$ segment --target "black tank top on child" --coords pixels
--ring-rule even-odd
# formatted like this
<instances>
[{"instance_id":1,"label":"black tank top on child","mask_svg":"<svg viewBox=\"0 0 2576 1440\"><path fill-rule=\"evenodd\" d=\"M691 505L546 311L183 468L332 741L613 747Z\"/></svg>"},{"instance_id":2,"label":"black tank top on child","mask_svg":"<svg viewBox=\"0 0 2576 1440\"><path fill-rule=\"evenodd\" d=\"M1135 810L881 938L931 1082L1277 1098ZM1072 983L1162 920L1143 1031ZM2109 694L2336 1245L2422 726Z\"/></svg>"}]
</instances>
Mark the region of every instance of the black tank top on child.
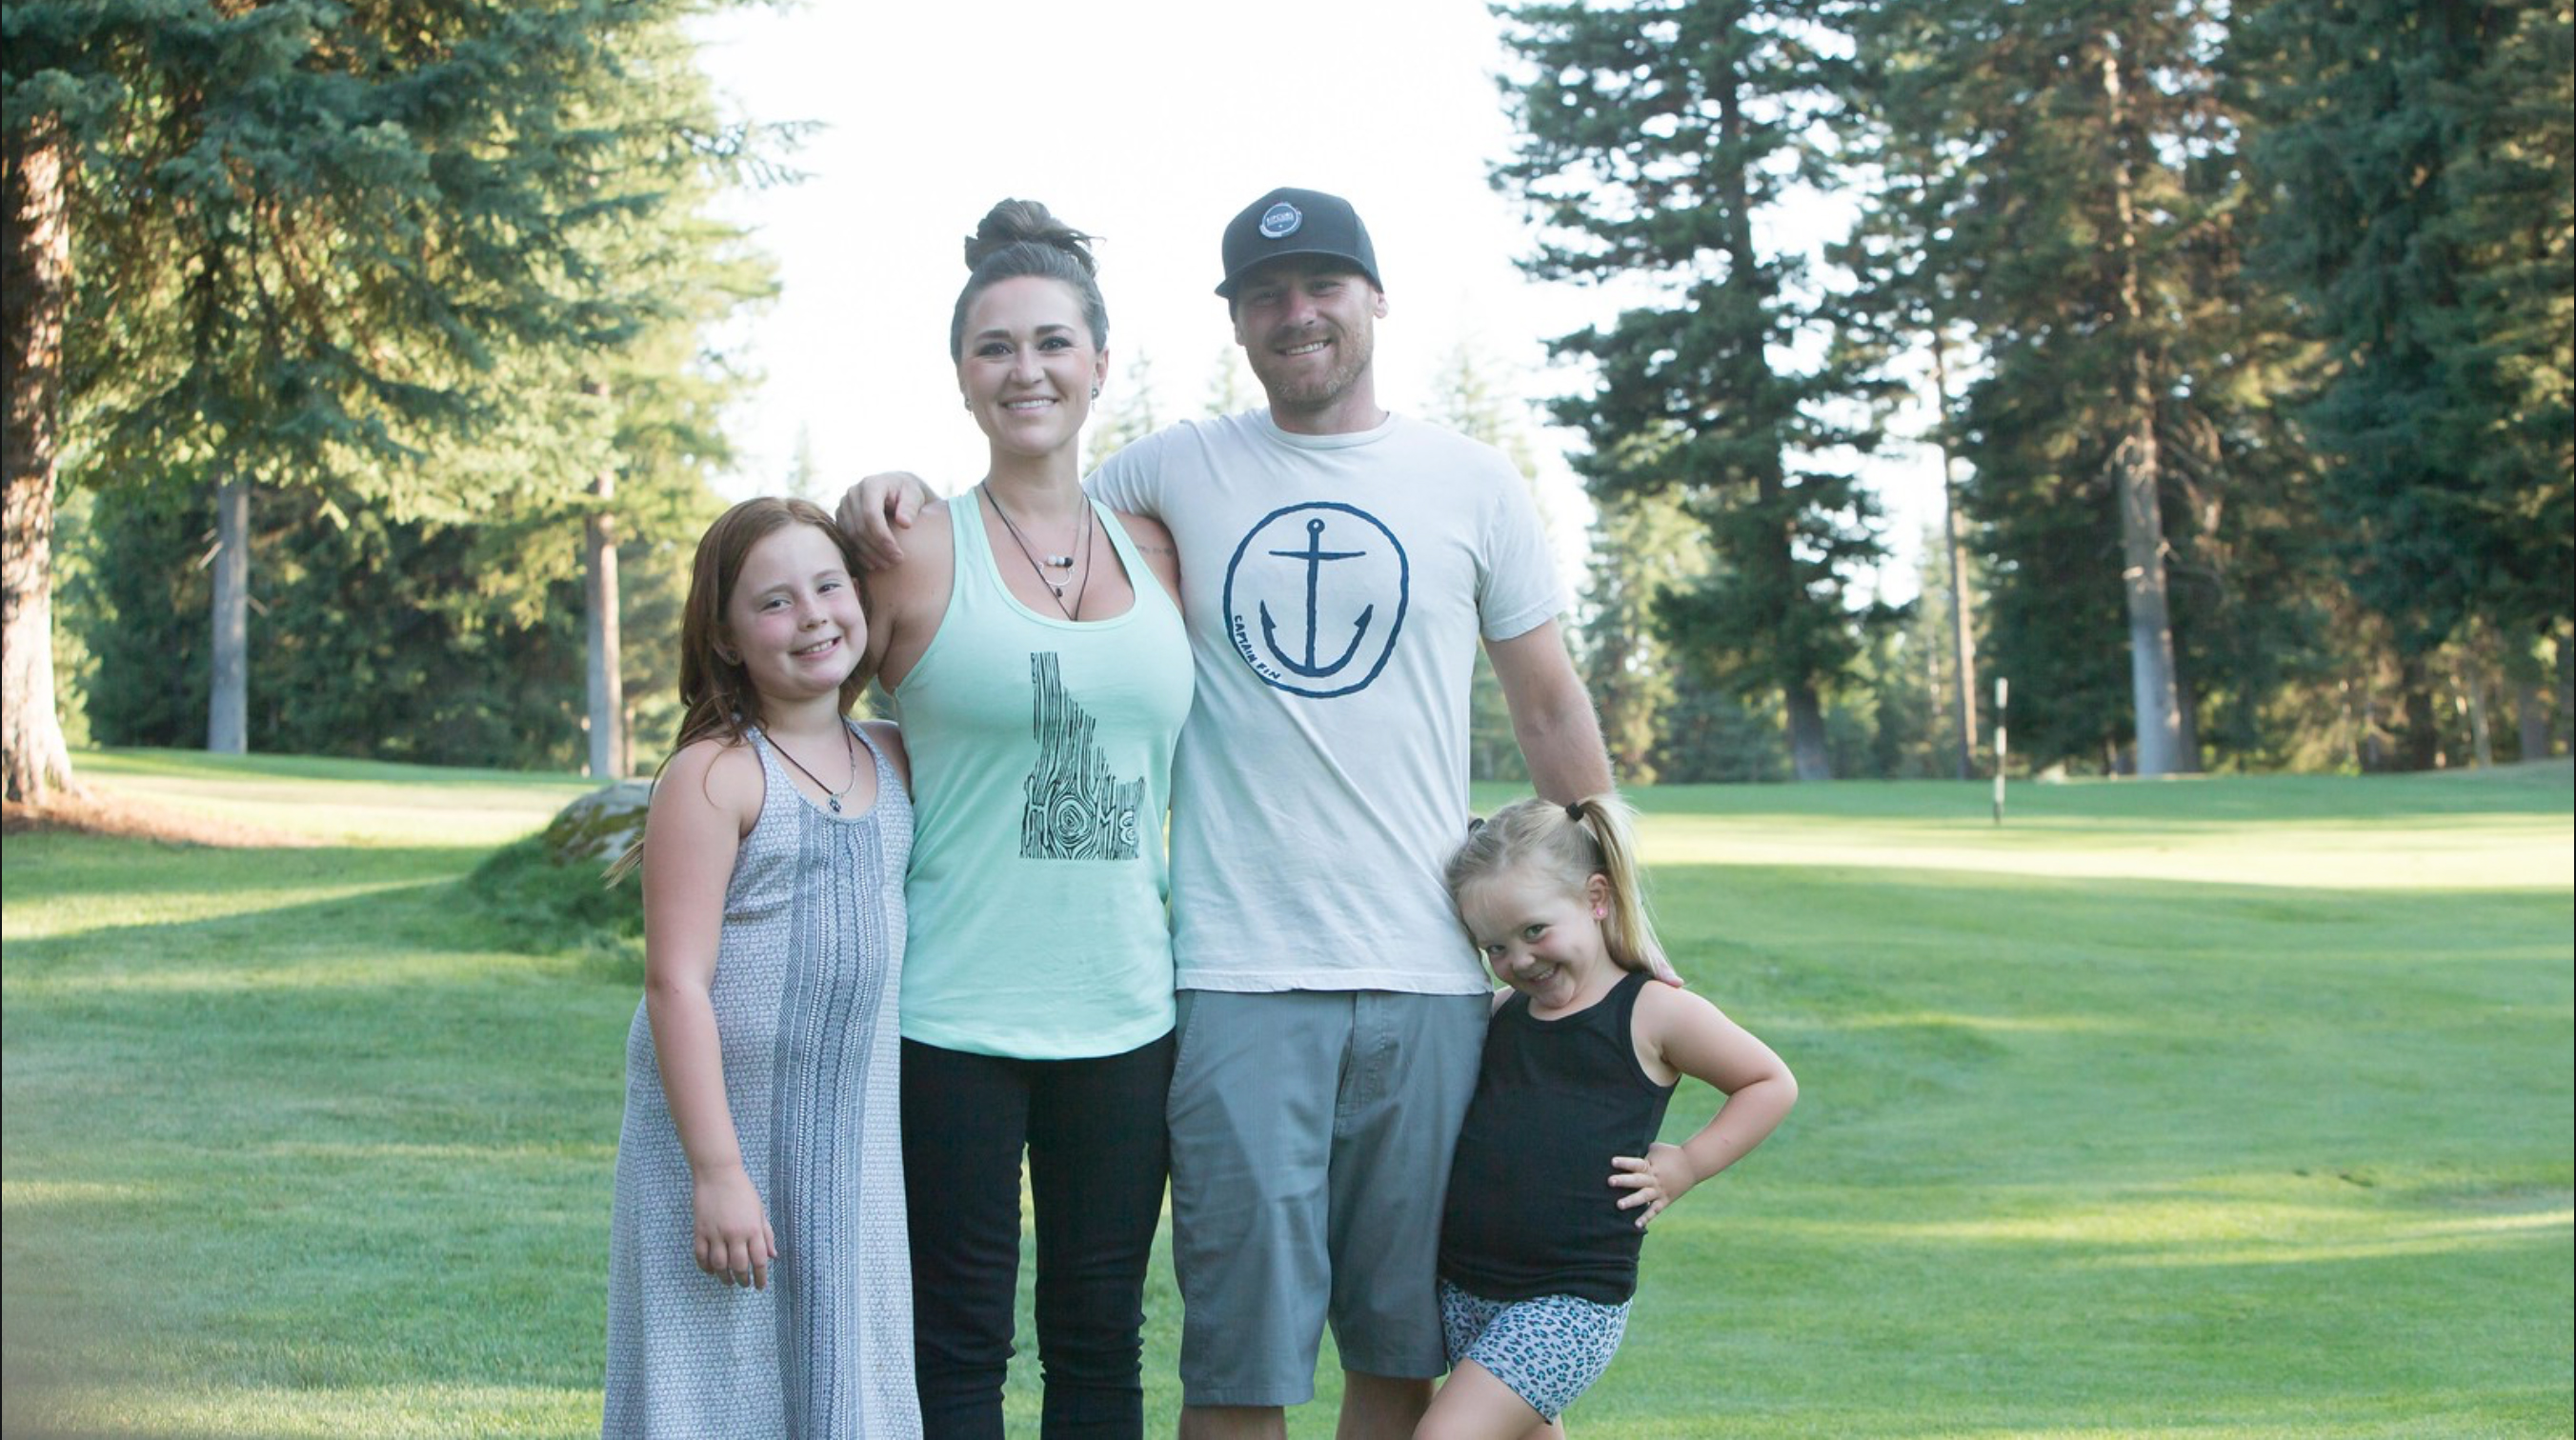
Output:
<instances>
[{"instance_id":1,"label":"black tank top on child","mask_svg":"<svg viewBox=\"0 0 2576 1440\"><path fill-rule=\"evenodd\" d=\"M1615 1155L1643 1156L1659 1131L1673 1087L1652 1082L1635 1058L1630 1018L1647 976L1630 972L1606 997L1583 1010L1551 1021L1531 1017L1529 996L1515 992L1494 1015L1487 1034L1478 1082L1458 1143L1446 1198L1440 1259L1441 1277L1481 1298L1511 1302L1564 1293L1606 1305L1624 1304L1634 1293L1642 1232L1634 1227L1635 1212L1616 1207L1628 1191L1609 1185Z\"/></svg>"}]
</instances>

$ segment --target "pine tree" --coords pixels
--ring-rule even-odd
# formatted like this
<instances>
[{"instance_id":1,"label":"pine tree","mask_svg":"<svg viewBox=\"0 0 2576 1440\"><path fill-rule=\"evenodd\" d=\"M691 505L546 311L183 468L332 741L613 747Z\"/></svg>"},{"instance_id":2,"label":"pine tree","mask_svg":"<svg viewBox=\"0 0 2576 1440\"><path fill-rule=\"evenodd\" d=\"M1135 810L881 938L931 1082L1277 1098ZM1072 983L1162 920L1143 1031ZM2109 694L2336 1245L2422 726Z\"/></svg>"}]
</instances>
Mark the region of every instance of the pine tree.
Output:
<instances>
[{"instance_id":1,"label":"pine tree","mask_svg":"<svg viewBox=\"0 0 2576 1440\"><path fill-rule=\"evenodd\" d=\"M2345 587L2319 532L2317 460L2291 408L2281 403L2315 361L2315 347L2300 336L2293 306L2251 266L2250 253L2270 196L2246 183L2240 143L2186 167L2181 182L2203 216L2169 261L2176 314L2164 365L2171 378L2159 403L2170 589L2186 752L2213 767L2277 766L2310 741L2291 717L2297 691L2329 687L2354 644L2330 619Z\"/></svg>"},{"instance_id":2,"label":"pine tree","mask_svg":"<svg viewBox=\"0 0 2576 1440\"><path fill-rule=\"evenodd\" d=\"M1672 715L1692 681L1674 648L1662 638L1661 608L1669 595L1688 592L1704 578L1708 565L1705 530L1694 522L1674 495L1641 493L1614 497L1598 504L1593 528L1582 647L1586 682L1600 716L1606 746L1623 783L1644 784L1691 777L1665 774L1662 758Z\"/></svg>"},{"instance_id":3,"label":"pine tree","mask_svg":"<svg viewBox=\"0 0 2576 1440\"><path fill-rule=\"evenodd\" d=\"M2176 446L2217 436L2237 444L2238 384L2256 364L2216 338L2259 339L2244 316L2226 320L2198 297L2241 294L2224 219L2243 198L2234 151L2242 132L2216 81L2225 10L2196 0L1894 0L1862 12L1858 72L1880 123L1937 160L1915 228L1929 239L1927 263L1972 328L1985 367L1958 415L1963 453L1975 469L1962 495L1993 556L1992 652L2014 682L2015 736L2065 757L2128 751L2140 774L2165 774L2200 764L2187 597L2176 593L2178 555L2203 563L2206 517L2224 513L2245 452L2223 446L2191 475Z\"/></svg>"},{"instance_id":4,"label":"pine tree","mask_svg":"<svg viewBox=\"0 0 2576 1440\"><path fill-rule=\"evenodd\" d=\"M2568 281L2576 256L2576 17L2567 3L2411 5L2386 0L2275 0L2242 25L2265 131L2254 154L2279 199L2269 214L2268 270L2301 298L2330 361L2303 414L2327 461L2322 506L2357 596L2387 622L2397 653L2409 766L2431 765L2440 745L2434 714L2438 646L2484 625L2522 645L2568 623L2576 550L2576 290Z\"/></svg>"},{"instance_id":5,"label":"pine tree","mask_svg":"<svg viewBox=\"0 0 2576 1440\"><path fill-rule=\"evenodd\" d=\"M1929 382L1931 416L1923 442L1938 455L1943 517L1925 552L1942 560L1942 576L1924 575L1922 592L1947 620L1946 665L1935 674L1931 688L1948 693L1951 769L1959 780L1973 777L1978 751L1976 600L1966 581L1970 571L1957 494L1956 386L1953 376L1961 350L1958 317L1965 309L1956 272L1935 262L1944 209L1955 202L1962 175L1955 158L1909 127L1889 124L1881 111L1887 77L1872 65L1846 71L1849 103L1836 116L1844 168L1867 199L1857 225L1841 244L1828 247L1828 257L1853 275L1857 287L1844 303L1835 341L1852 365L1905 381L1902 398L1920 400L1920 385ZM1883 425L1895 417L1890 404L1877 417Z\"/></svg>"},{"instance_id":6,"label":"pine tree","mask_svg":"<svg viewBox=\"0 0 2576 1440\"><path fill-rule=\"evenodd\" d=\"M724 137L672 127L665 99L680 1L349 5L297 0L248 7L209 0L127 0L123 3L13 5L7 12L8 143L62 134L62 188L81 279L63 298L66 403L96 472L140 483L212 486L219 500L210 746L238 749L248 728L242 650L252 488L286 486L313 491L318 518L339 524L366 507L400 517L461 518L531 494L565 496L602 470L615 418L579 393L609 351L670 314L666 270L622 264L675 232L655 226L676 170L723 149ZM51 699L12 688L10 712ZM11 494L33 485L12 456ZM12 565L11 618L23 611Z\"/></svg>"},{"instance_id":7,"label":"pine tree","mask_svg":"<svg viewBox=\"0 0 2576 1440\"><path fill-rule=\"evenodd\" d=\"M5 436L0 436L0 464L5 464L5 540L0 542L0 716L0 762L8 800L37 804L73 780L69 757L55 708L52 612L54 509L61 445L60 417L65 365L64 334L72 287L69 203L77 154L71 134L75 116L105 102L104 87L86 87L58 73L18 84L21 32L18 14L6 15L9 63L5 126L0 128L0 320L7 334L0 344L0 389L6 389Z\"/></svg>"},{"instance_id":8,"label":"pine tree","mask_svg":"<svg viewBox=\"0 0 2576 1440\"><path fill-rule=\"evenodd\" d=\"M1782 695L1797 776L1811 781L1830 777L1821 693L1860 651L1845 593L1857 569L1878 556L1873 499L1830 457L1870 438L1836 420L1837 406L1870 391L1871 380L1831 361L1799 370L1784 360L1824 308L1799 259L1757 246L1760 220L1781 198L1819 109L1829 104L1828 67L1816 48L1826 7L1779 0L1652 1L1600 6L1532 2L1502 10L1521 71L1503 87L1522 134L1514 158L1495 168L1495 184L1527 203L1543 234L1529 273L1544 279L1645 279L1658 300L1553 342L1554 353L1593 362L1595 389L1558 402L1555 417L1591 438L1576 466L1600 504L1633 494L1677 492L1704 526L1717 563L1697 590L1670 597L1660 615L1668 639L1738 693Z\"/></svg>"},{"instance_id":9,"label":"pine tree","mask_svg":"<svg viewBox=\"0 0 2576 1440\"><path fill-rule=\"evenodd\" d=\"M581 368L582 394L606 400L615 425L592 473L582 520L589 770L611 780L633 771L619 581L620 515L637 511L646 524L671 513L674 489L694 531L707 480L731 450L719 431L718 408L740 380L707 374L699 357L701 335L738 305L773 293L768 268L743 251L740 233L706 217L715 184L741 167L688 141L717 135L712 101L685 35L668 22L633 35L612 101L621 137L609 165L628 203L595 209L571 228L575 242L603 273L622 277L626 303L642 300L631 328L566 355ZM618 501L641 485L664 492Z\"/></svg>"}]
</instances>

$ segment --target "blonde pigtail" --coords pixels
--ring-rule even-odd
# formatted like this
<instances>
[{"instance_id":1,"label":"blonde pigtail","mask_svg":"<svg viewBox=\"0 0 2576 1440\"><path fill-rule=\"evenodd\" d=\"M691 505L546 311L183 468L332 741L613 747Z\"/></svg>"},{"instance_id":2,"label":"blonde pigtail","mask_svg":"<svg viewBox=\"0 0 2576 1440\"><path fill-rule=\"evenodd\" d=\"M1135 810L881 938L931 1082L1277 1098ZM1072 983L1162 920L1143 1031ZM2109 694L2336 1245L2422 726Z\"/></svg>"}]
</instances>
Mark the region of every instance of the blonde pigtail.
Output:
<instances>
[{"instance_id":1,"label":"blonde pigtail","mask_svg":"<svg viewBox=\"0 0 2576 1440\"><path fill-rule=\"evenodd\" d=\"M1605 944L1612 958L1625 969L1650 972L1665 960L1644 895L1644 872L1636 857L1633 810L1613 791L1575 801L1568 816L1588 832L1600 862L1597 870L1606 880L1609 893L1603 921Z\"/></svg>"}]
</instances>

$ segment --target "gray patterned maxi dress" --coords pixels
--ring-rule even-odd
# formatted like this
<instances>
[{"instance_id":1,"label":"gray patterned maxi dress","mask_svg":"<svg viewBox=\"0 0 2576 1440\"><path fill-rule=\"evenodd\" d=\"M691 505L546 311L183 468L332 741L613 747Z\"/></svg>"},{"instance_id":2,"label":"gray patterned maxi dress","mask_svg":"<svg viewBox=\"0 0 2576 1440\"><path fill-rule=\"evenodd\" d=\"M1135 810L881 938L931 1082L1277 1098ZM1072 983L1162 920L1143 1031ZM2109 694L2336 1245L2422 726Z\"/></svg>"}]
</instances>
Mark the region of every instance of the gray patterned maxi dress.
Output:
<instances>
[{"instance_id":1,"label":"gray patterned maxi dress","mask_svg":"<svg viewBox=\"0 0 2576 1440\"><path fill-rule=\"evenodd\" d=\"M911 1363L911 1309L899 1129L898 979L905 934L904 879L912 838L912 808L889 764L872 746L879 800L866 814L834 815L794 790L765 736L752 732L767 788L756 826L743 840L726 895L720 954L711 986L729 1105L747 1172L762 1198L778 1244L768 1290L728 1287L695 1265L691 1175L664 1094L646 1012L639 1004L626 1045L627 1098L617 1157L611 1248L604 1436L732 1440L911 1440L921 1434Z\"/></svg>"}]
</instances>

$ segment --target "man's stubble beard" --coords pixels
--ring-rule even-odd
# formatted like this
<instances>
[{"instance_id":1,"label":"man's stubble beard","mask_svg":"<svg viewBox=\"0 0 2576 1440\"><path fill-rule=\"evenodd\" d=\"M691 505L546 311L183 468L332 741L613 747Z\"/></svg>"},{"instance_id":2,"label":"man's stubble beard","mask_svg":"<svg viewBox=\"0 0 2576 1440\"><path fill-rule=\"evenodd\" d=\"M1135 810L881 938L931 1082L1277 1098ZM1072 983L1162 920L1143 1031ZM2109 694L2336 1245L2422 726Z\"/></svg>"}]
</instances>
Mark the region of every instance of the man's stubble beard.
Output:
<instances>
[{"instance_id":1,"label":"man's stubble beard","mask_svg":"<svg viewBox=\"0 0 2576 1440\"><path fill-rule=\"evenodd\" d=\"M1325 326L1324 334L1332 341L1336 363L1317 378L1299 381L1276 379L1265 372L1257 359L1251 365L1274 412L1311 413L1328 409L1347 395L1368 372L1373 360L1373 332L1355 332L1338 326ZM1277 340L1265 340L1265 356Z\"/></svg>"}]
</instances>

